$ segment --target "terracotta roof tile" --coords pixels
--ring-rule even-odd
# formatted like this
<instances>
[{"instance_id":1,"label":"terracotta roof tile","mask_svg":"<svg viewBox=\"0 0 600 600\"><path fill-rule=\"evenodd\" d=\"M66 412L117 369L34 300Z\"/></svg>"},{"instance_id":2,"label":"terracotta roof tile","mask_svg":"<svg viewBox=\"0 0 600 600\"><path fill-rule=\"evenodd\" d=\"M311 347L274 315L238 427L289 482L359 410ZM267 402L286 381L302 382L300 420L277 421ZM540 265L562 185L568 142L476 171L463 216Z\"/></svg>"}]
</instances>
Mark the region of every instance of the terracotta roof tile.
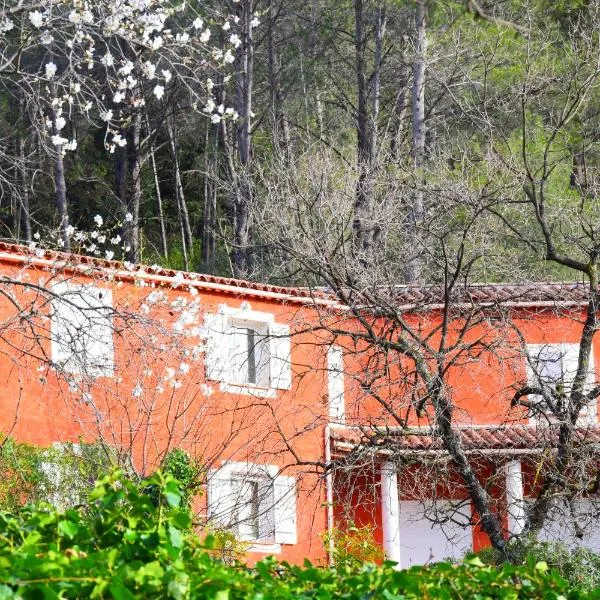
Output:
<instances>
[{"instance_id":1,"label":"terracotta roof tile","mask_svg":"<svg viewBox=\"0 0 600 600\"><path fill-rule=\"evenodd\" d=\"M588 299L589 290L586 284L580 282L562 283L541 282L539 283L505 284L471 284L454 288L452 298L454 304L514 305L585 304ZM138 273L172 278L183 277L197 281L239 288L241 293L246 289L272 293L283 294L291 298L321 298L336 300L331 290L320 288L289 287L198 273L187 273L159 267L153 269L144 265L132 265L127 268L133 278ZM32 250L25 246L0 241L0 252L10 253L24 258L40 258L50 260L63 261L68 265L88 265L95 270L109 269L125 270L124 264L119 262L49 250L40 249ZM399 306L410 309L427 310L443 304L444 298L443 287L435 285L428 286L400 285L393 289Z\"/></svg>"},{"instance_id":2,"label":"terracotta roof tile","mask_svg":"<svg viewBox=\"0 0 600 600\"><path fill-rule=\"evenodd\" d=\"M536 450L542 448L556 446L558 438L558 428L545 426L507 425L505 426L470 427L460 427L459 430L463 446L467 451L488 450ZM347 450L356 447L370 447L380 449L420 452L435 450L441 451L443 447L439 437L434 437L428 429L412 429L381 432L367 430L361 431L355 428L345 428L332 430L332 437L334 448ZM576 443L584 445L600 445L600 425L577 429L575 433Z\"/></svg>"}]
</instances>

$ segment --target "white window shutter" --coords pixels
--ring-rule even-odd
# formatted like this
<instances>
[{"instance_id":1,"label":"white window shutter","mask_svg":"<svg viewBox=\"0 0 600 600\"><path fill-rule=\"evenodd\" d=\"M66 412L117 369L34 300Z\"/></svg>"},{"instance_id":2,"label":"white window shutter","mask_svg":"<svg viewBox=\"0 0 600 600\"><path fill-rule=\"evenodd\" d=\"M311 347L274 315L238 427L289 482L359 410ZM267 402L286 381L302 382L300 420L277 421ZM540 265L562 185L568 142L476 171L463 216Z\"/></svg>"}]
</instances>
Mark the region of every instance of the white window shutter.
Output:
<instances>
[{"instance_id":1,"label":"white window shutter","mask_svg":"<svg viewBox=\"0 0 600 600\"><path fill-rule=\"evenodd\" d=\"M295 478L286 476L278 476L273 480L274 520L275 542L283 544L297 544L296 493Z\"/></svg>"},{"instance_id":2,"label":"white window shutter","mask_svg":"<svg viewBox=\"0 0 600 600\"><path fill-rule=\"evenodd\" d=\"M235 504L235 493L229 471L225 469L211 471L207 483L207 491L208 517L212 525L218 528L228 528L232 523Z\"/></svg>"},{"instance_id":3,"label":"white window shutter","mask_svg":"<svg viewBox=\"0 0 600 600\"><path fill-rule=\"evenodd\" d=\"M87 359L93 373L99 375L112 375L114 368L113 326L111 317L112 307L112 290L95 288L93 292L93 299L89 301L90 307L97 307L97 310L90 311L89 317L89 328L86 341L86 347Z\"/></svg>"},{"instance_id":4,"label":"white window shutter","mask_svg":"<svg viewBox=\"0 0 600 600\"><path fill-rule=\"evenodd\" d=\"M205 359L206 379L210 380L227 382L228 378L228 373L231 367L230 363L232 359L230 350L233 343L233 336L228 334L228 318L222 314L206 314L204 321L207 332Z\"/></svg>"},{"instance_id":5,"label":"white window shutter","mask_svg":"<svg viewBox=\"0 0 600 600\"><path fill-rule=\"evenodd\" d=\"M75 285L63 282L53 286L52 292L57 295L52 300L51 331L51 353L53 362L61 366L67 373L96 376L109 376L113 374L114 366L113 326L112 321L112 291L94 286Z\"/></svg>"},{"instance_id":6,"label":"white window shutter","mask_svg":"<svg viewBox=\"0 0 600 600\"><path fill-rule=\"evenodd\" d=\"M329 405L329 416L331 420L338 422L343 422L345 417L344 388L344 376L343 351L341 347L337 346L330 346L327 355L328 383Z\"/></svg>"},{"instance_id":7,"label":"white window shutter","mask_svg":"<svg viewBox=\"0 0 600 600\"><path fill-rule=\"evenodd\" d=\"M291 360L291 351L290 328L286 325L277 323L273 323L269 326L270 346L270 371L271 387L278 389L290 389L292 381Z\"/></svg>"}]
</instances>

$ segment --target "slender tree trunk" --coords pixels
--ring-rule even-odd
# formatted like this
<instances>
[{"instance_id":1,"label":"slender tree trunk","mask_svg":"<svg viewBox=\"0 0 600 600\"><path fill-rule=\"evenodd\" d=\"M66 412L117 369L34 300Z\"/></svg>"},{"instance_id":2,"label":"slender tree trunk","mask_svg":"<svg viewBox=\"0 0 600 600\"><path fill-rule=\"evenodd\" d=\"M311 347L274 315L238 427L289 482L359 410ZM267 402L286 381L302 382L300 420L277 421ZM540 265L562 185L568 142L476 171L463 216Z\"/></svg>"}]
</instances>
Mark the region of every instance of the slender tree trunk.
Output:
<instances>
[{"instance_id":1,"label":"slender tree trunk","mask_svg":"<svg viewBox=\"0 0 600 600\"><path fill-rule=\"evenodd\" d=\"M54 171L55 179L55 198L59 221L60 238L62 243L62 248L66 251L70 251L70 238L68 234L69 222L68 204L67 199L63 155L62 146L59 145L54 147L56 152L55 157ZM52 114L52 129L54 136L60 133L56 126L57 115L53 109Z\"/></svg>"},{"instance_id":2,"label":"slender tree trunk","mask_svg":"<svg viewBox=\"0 0 600 600\"><path fill-rule=\"evenodd\" d=\"M133 217L131 224L131 240L130 244L131 248L129 260L136 263L140 261L140 209L142 193L141 176L141 157L140 153L141 131L141 114L138 113L134 118L134 121L131 127L131 144L128 144L131 188L130 201L130 211Z\"/></svg>"},{"instance_id":3,"label":"slender tree trunk","mask_svg":"<svg viewBox=\"0 0 600 600\"><path fill-rule=\"evenodd\" d=\"M284 154L285 158L289 158L290 146L290 140L289 127L283 109L283 97L281 88L280 73L281 67L276 47L275 32L275 25L277 16L273 4L273 0L269 0L268 11L267 45L268 63L268 74L270 93L274 147Z\"/></svg>"},{"instance_id":4,"label":"slender tree trunk","mask_svg":"<svg viewBox=\"0 0 600 600\"><path fill-rule=\"evenodd\" d=\"M19 142L20 178L21 181L19 199L20 203L19 222L21 230L16 238L30 244L32 239L31 222L29 195L29 180L27 167L26 146L26 141L24 137L20 137Z\"/></svg>"},{"instance_id":5,"label":"slender tree trunk","mask_svg":"<svg viewBox=\"0 0 600 600\"><path fill-rule=\"evenodd\" d=\"M400 68L399 81L399 87L394 105L391 125L390 148L390 156L393 162L399 158L398 152L405 134L405 128L404 123L406 116L408 104L409 80L409 67L403 63Z\"/></svg>"},{"instance_id":6,"label":"slender tree trunk","mask_svg":"<svg viewBox=\"0 0 600 600\"><path fill-rule=\"evenodd\" d=\"M250 213L252 202L252 178L250 170L251 152L251 123L253 80L253 64L254 58L253 35L251 22L253 18L254 6L253 0L242 0L238 5L237 17L238 15L242 42L237 50L235 65L236 69L235 86L236 109L240 116L236 130L237 145L239 166L239 173L234 182L235 191L234 202L234 224L232 264L235 277L247 277L251 271L252 266L251 245L251 230Z\"/></svg>"},{"instance_id":7,"label":"slender tree trunk","mask_svg":"<svg viewBox=\"0 0 600 600\"><path fill-rule=\"evenodd\" d=\"M203 270L212 274L215 269L215 263L216 241L215 237L216 223L216 212L217 190L215 184L218 146L219 128L214 126L214 128L209 125L206 131L206 143L204 189L204 204L202 230L202 248Z\"/></svg>"},{"instance_id":8,"label":"slender tree trunk","mask_svg":"<svg viewBox=\"0 0 600 600\"><path fill-rule=\"evenodd\" d=\"M357 80L357 112L356 116L357 132L357 166L358 172L355 195L353 229L353 245L357 260L364 266L371 262L374 250L373 245L375 230L373 218L373 178L375 167L375 146L376 140L373 115L369 109L369 101L370 97L365 56L367 41L363 0L354 0L355 18L355 64ZM378 77L377 71L373 76Z\"/></svg>"},{"instance_id":9,"label":"slender tree trunk","mask_svg":"<svg viewBox=\"0 0 600 600\"><path fill-rule=\"evenodd\" d=\"M152 143L149 149L154 182L157 200L157 205L161 237L161 242L162 252L165 259L168 259L168 248L164 215L160 185L156 163L154 146ZM148 126L148 134L150 134L149 125Z\"/></svg>"},{"instance_id":10,"label":"slender tree trunk","mask_svg":"<svg viewBox=\"0 0 600 600\"><path fill-rule=\"evenodd\" d=\"M427 47L426 24L426 0L417 0L416 5L415 20L416 32L415 55L413 66L413 84L412 101L413 105L412 124L413 133L412 138L413 165L417 179L408 217L407 236L407 247L418 250L419 246L417 242L419 235L419 231L424 215L424 196L420 171L423 165L425 152L426 126L425 121L425 76ZM422 262L421 257L413 254L408 261L405 273L405 279L407 283L413 283L420 282L422 278Z\"/></svg>"},{"instance_id":11,"label":"slender tree trunk","mask_svg":"<svg viewBox=\"0 0 600 600\"><path fill-rule=\"evenodd\" d=\"M167 127L169 138L171 152L173 161L175 184L175 191L179 208L184 239L188 251L191 255L193 248L193 238L187 205L183 188L178 156L178 151L173 126L171 121L167 119ZM188 264L185 269L189 269Z\"/></svg>"}]
</instances>

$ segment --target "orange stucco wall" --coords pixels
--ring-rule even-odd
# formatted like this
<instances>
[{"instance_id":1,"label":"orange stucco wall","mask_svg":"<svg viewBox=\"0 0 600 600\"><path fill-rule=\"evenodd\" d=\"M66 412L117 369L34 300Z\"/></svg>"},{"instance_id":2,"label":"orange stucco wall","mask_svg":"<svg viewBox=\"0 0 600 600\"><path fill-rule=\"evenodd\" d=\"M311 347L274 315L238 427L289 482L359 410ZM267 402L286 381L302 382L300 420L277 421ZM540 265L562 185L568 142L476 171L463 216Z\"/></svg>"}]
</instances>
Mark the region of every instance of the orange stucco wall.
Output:
<instances>
[{"instance_id":1,"label":"orange stucco wall","mask_svg":"<svg viewBox=\"0 0 600 600\"><path fill-rule=\"evenodd\" d=\"M326 496L320 469L323 462L328 395L325 360L330 337L314 327L318 320L316 311L298 302L246 294L242 288L227 290L177 287L176 283L141 283L132 277L111 278L99 268L90 275L75 274L67 267L56 271L17 262L0 262L0 273L10 282L2 285L11 297L0 296L0 430L20 440L42 445L100 437L130 451L139 472L150 472L170 448L181 447L200 458L207 468L218 468L224 460L273 464L298 478L298 544L283 546L280 558L298 563L305 559L326 562L322 536L327 529ZM525 366L515 327L528 343L578 342L582 324L576 313L529 309L514 311L510 327L490 319L471 329L465 341L481 340L489 349L475 351L451 369L447 381L456 406L456 422L471 425L523 422L523 410L509 407L514 388L525 381ZM190 332L202 326L204 313L217 313L219 304L238 307L249 301L252 310L275 314L275 321L291 325L293 386L269 399L221 392L218 383L206 381L201 337ZM115 375L85 380L59 374L49 363L50 300L43 290L63 278L112 289L114 313ZM377 400L360 386L363 370L372 368L378 395L394 403L410 425L427 424L426 416L418 417L411 405L410 367L397 361L385 364L371 352L366 342L335 340L346 348L346 411L348 424L396 424ZM381 514L376 468L344 483L337 481L334 509L339 520L351 520L373 527L375 540L381 544ZM427 480L407 470L401 483L401 497L418 497L415 482L427 490ZM451 469L435 493L447 497L466 497ZM437 330L440 314L409 316L409 322L421 332ZM493 459L481 467L484 480L489 474L491 491L502 511L502 487L493 480L497 465ZM195 302L198 306L186 327L190 335L180 335L173 327ZM487 545L486 537L477 526L474 530L474 548ZM457 318L449 335L450 342L462 324ZM595 364L600 366L600 347L594 345ZM434 332L429 343L434 346L440 335ZM351 505L352 514L343 511Z\"/></svg>"}]
</instances>

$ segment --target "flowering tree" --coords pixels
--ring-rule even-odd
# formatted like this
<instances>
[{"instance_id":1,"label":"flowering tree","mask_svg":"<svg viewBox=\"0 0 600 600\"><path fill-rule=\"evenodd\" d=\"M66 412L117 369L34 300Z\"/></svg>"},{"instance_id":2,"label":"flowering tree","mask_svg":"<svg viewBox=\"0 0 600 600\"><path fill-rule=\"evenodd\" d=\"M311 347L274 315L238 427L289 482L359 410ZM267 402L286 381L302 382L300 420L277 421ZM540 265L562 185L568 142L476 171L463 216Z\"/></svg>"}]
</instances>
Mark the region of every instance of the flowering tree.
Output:
<instances>
[{"instance_id":1,"label":"flowering tree","mask_svg":"<svg viewBox=\"0 0 600 600\"><path fill-rule=\"evenodd\" d=\"M77 148L77 130L84 122L103 129L105 150L115 155L116 191L123 218L129 212L133 217L124 221L123 233L130 258L138 259L138 222L141 191L140 172L144 158L141 146L156 133L151 127L142 139L142 123L151 110L163 115L175 94L191 109L206 115L214 123L235 116L234 111L214 102L214 74L233 62L235 49L241 42L236 34L218 36L212 32L218 28L228 32L235 17L212 10L206 15L198 5L186 3L176 4L158 0L111 2L51 1L42 2L8 2L0 12L0 84L20 99L47 152L53 156L56 199L63 248L69 249L69 217L63 160L66 153Z\"/></svg>"}]
</instances>

